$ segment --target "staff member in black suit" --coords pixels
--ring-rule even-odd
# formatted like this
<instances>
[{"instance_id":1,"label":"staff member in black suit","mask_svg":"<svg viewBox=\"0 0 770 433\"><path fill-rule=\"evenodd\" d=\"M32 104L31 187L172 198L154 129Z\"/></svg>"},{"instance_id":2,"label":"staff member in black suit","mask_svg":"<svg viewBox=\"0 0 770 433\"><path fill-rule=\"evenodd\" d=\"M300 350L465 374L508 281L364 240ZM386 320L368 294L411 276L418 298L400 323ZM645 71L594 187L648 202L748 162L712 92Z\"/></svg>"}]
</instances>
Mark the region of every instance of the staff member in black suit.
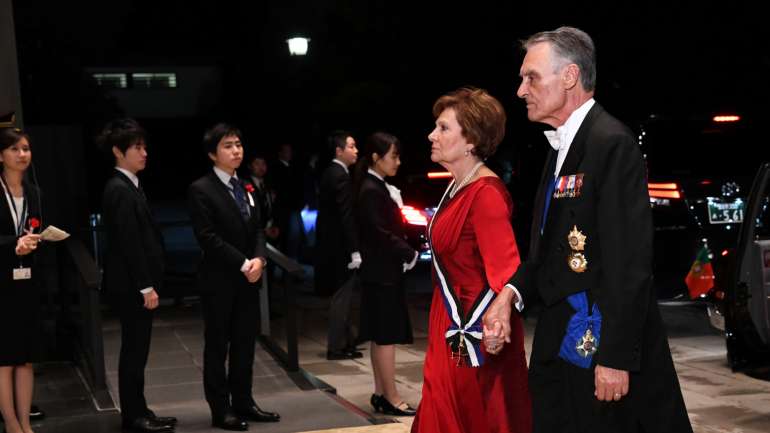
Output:
<instances>
[{"instance_id":1,"label":"staff member in black suit","mask_svg":"<svg viewBox=\"0 0 770 433\"><path fill-rule=\"evenodd\" d=\"M260 214L266 237L270 241L274 241L278 238L280 231L273 218L275 203L275 192L271 185L267 181L268 166L265 156L259 153L254 153L248 160L249 179L254 188L254 194L257 203L260 209Z\"/></svg>"},{"instance_id":2,"label":"staff member in black suit","mask_svg":"<svg viewBox=\"0 0 770 433\"><path fill-rule=\"evenodd\" d=\"M153 312L158 306L158 292L161 288L164 275L164 248L162 235L151 213L137 174L146 167L147 153L144 129L134 119L117 119L106 125L98 140L103 149L114 157L115 171L105 185L102 202L106 241L106 249L104 259L104 288L110 295L119 314L121 326L121 347L119 363L119 393L123 425L136 431L153 432L172 430L177 420L172 417L158 417L148 408L144 395L144 374L149 352L152 328Z\"/></svg>"},{"instance_id":3,"label":"staff member in black suit","mask_svg":"<svg viewBox=\"0 0 770 433\"><path fill-rule=\"evenodd\" d=\"M39 297L36 282L40 277L35 266L36 252L41 236L33 232L40 226L41 214L38 188L27 181L23 176L33 160L28 136L14 126L10 119L0 127L0 180L2 196L0 205L0 343L0 408L6 431L10 433L32 432L29 419L33 390L34 376L32 363L37 355L36 342L40 341Z\"/></svg>"},{"instance_id":4,"label":"staff member in black suit","mask_svg":"<svg viewBox=\"0 0 770 433\"><path fill-rule=\"evenodd\" d=\"M304 206L304 200L302 179L303 175L301 167L297 162L292 144L285 142L279 145L277 151L277 159L270 169L269 180L271 185L275 188L276 196L274 204L274 215L275 225L279 228L278 247L283 253L292 258L299 258L303 232L303 226L301 212Z\"/></svg>"},{"instance_id":5,"label":"staff member in black suit","mask_svg":"<svg viewBox=\"0 0 770 433\"><path fill-rule=\"evenodd\" d=\"M530 365L530 384L535 432L692 432L652 285L652 223L644 161L632 132L593 100L596 73L594 43L585 32L567 26L557 30L535 34L522 44L527 52L520 70L522 82L516 94L527 102L528 119L557 128L545 133L554 150L550 151L537 195L529 256L509 282L515 290L504 290L494 302L484 320L489 338L504 336L512 302L534 303L538 298L546 304L535 329Z\"/></svg>"},{"instance_id":6,"label":"staff member in black suit","mask_svg":"<svg viewBox=\"0 0 770 433\"><path fill-rule=\"evenodd\" d=\"M355 220L353 190L348 168L356 162L358 152L355 141L350 133L343 131L335 131L328 137L329 152L335 156L321 177L317 226L317 260L315 268L315 281L316 291L320 293L334 293L330 303L327 359L334 360L360 358L363 354L355 349L355 337L352 331L350 316L352 294L356 281L353 270L359 268L362 260L359 249L358 232Z\"/></svg>"},{"instance_id":7,"label":"staff member in black suit","mask_svg":"<svg viewBox=\"0 0 770 433\"><path fill-rule=\"evenodd\" d=\"M280 421L279 415L261 410L252 398L252 374L256 339L259 323L259 281L266 262L265 238L259 211L252 194L245 189L244 184L235 174L243 159L243 149L240 130L220 122L205 133L203 142L206 153L213 163L212 171L192 183L188 192L190 210L194 232L204 254L199 269L199 283L205 328L204 365L204 392L211 410L213 426L228 430L248 430L247 420L262 422ZM229 362L227 372L224 365L227 358Z\"/></svg>"},{"instance_id":8,"label":"staff member in black suit","mask_svg":"<svg viewBox=\"0 0 770 433\"><path fill-rule=\"evenodd\" d=\"M400 142L395 136L382 132L376 132L367 138L363 156L356 165L357 206L362 264L359 273L362 288L359 341L371 341L371 355L376 389L370 400L375 410L391 415L410 416L415 414L415 410L403 401L396 388L395 377L395 344L411 344L413 339L407 304L403 273L415 265L418 254L406 241L402 215L400 208L403 204L399 190L385 182L385 178L395 176L400 165Z\"/></svg>"}]
</instances>

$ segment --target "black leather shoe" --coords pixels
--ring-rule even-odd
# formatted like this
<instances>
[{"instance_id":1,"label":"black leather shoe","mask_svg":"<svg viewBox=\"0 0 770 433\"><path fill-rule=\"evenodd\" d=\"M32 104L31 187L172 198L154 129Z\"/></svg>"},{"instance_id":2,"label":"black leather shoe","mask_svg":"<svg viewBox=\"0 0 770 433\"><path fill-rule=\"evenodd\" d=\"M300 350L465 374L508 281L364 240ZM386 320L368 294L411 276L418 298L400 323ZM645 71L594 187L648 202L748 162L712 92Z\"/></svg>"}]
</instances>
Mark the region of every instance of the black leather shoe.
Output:
<instances>
[{"instance_id":1,"label":"black leather shoe","mask_svg":"<svg viewBox=\"0 0 770 433\"><path fill-rule=\"evenodd\" d=\"M383 395L380 400L382 413L389 415L402 416L413 416L416 414L416 410L404 402L403 401L396 406L392 405Z\"/></svg>"},{"instance_id":2,"label":"black leather shoe","mask_svg":"<svg viewBox=\"0 0 770 433\"><path fill-rule=\"evenodd\" d=\"M338 360L351 359L355 359L363 357L363 355L361 352L352 350L328 350L327 353L327 360Z\"/></svg>"},{"instance_id":3,"label":"black leather shoe","mask_svg":"<svg viewBox=\"0 0 770 433\"><path fill-rule=\"evenodd\" d=\"M248 423L230 411L224 414L225 415L214 417L212 420L212 426L225 430L232 431L248 431Z\"/></svg>"},{"instance_id":4,"label":"black leather shoe","mask_svg":"<svg viewBox=\"0 0 770 433\"><path fill-rule=\"evenodd\" d=\"M280 416L278 413L268 412L263 410L255 404L251 406L252 407L235 409L235 413L240 417L246 419L250 421L261 422L276 422L280 421Z\"/></svg>"},{"instance_id":5,"label":"black leather shoe","mask_svg":"<svg viewBox=\"0 0 770 433\"><path fill-rule=\"evenodd\" d=\"M159 423L175 426L177 425L178 421L176 417L158 417L152 410L148 410L147 417L148 418Z\"/></svg>"},{"instance_id":6,"label":"black leather shoe","mask_svg":"<svg viewBox=\"0 0 770 433\"><path fill-rule=\"evenodd\" d=\"M30 413L29 415L30 421L36 421L41 420L45 418L45 413L36 405L31 405Z\"/></svg>"},{"instance_id":7,"label":"black leather shoe","mask_svg":"<svg viewBox=\"0 0 770 433\"><path fill-rule=\"evenodd\" d=\"M131 420L123 420L123 426L125 431L148 433L158 433L173 432L174 428L172 425L159 423L147 417L142 417Z\"/></svg>"}]
</instances>

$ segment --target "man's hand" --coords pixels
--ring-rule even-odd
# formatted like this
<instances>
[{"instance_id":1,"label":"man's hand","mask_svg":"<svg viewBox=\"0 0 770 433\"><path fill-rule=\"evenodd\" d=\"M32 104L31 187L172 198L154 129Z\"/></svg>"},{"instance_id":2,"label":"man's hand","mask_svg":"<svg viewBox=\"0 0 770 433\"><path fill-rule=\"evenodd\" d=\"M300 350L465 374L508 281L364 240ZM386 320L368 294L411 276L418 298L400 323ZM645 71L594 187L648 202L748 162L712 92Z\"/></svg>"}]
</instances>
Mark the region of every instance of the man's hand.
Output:
<instances>
[{"instance_id":1,"label":"man's hand","mask_svg":"<svg viewBox=\"0 0 770 433\"><path fill-rule=\"evenodd\" d=\"M244 273L247 279L250 283L254 283L258 281L261 276L263 269L263 260L259 257L253 259L249 261L249 267Z\"/></svg>"},{"instance_id":2,"label":"man's hand","mask_svg":"<svg viewBox=\"0 0 770 433\"><path fill-rule=\"evenodd\" d=\"M485 334L484 338L494 344L493 340L503 340L507 343L510 343L510 333L511 335L510 321L513 297L514 299L514 291L504 288L491 303L483 317L484 332Z\"/></svg>"},{"instance_id":3,"label":"man's hand","mask_svg":"<svg viewBox=\"0 0 770 433\"><path fill-rule=\"evenodd\" d=\"M351 255L351 261L347 266L348 269L351 270L360 268L362 261L362 260L361 256L359 252L353 252Z\"/></svg>"},{"instance_id":4,"label":"man's hand","mask_svg":"<svg viewBox=\"0 0 770 433\"><path fill-rule=\"evenodd\" d=\"M494 322L494 328L490 328L485 325L483 327L483 340L487 353L495 355L499 353L502 349L505 343L503 338L496 336L502 334L502 324L499 322Z\"/></svg>"},{"instance_id":5,"label":"man's hand","mask_svg":"<svg viewBox=\"0 0 770 433\"><path fill-rule=\"evenodd\" d=\"M597 365L595 368L595 396L600 401L618 401L629 392L629 375L628 371L610 368Z\"/></svg>"},{"instance_id":6,"label":"man's hand","mask_svg":"<svg viewBox=\"0 0 770 433\"><path fill-rule=\"evenodd\" d=\"M159 298L155 289L143 294L144 302L144 308L149 309L147 310L152 310L158 307L159 303Z\"/></svg>"}]
</instances>

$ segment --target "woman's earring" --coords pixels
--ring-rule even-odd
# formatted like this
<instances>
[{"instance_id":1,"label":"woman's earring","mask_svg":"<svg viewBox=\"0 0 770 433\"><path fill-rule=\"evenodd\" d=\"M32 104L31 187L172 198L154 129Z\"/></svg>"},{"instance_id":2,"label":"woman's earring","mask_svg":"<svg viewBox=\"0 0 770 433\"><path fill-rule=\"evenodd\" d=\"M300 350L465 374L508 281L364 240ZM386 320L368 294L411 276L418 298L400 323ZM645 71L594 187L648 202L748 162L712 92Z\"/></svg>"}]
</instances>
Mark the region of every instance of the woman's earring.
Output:
<instances>
[{"instance_id":1,"label":"woman's earring","mask_svg":"<svg viewBox=\"0 0 770 433\"><path fill-rule=\"evenodd\" d=\"M469 150L465 150L465 153L464 153L466 157L469 156L470 152Z\"/></svg>"}]
</instances>

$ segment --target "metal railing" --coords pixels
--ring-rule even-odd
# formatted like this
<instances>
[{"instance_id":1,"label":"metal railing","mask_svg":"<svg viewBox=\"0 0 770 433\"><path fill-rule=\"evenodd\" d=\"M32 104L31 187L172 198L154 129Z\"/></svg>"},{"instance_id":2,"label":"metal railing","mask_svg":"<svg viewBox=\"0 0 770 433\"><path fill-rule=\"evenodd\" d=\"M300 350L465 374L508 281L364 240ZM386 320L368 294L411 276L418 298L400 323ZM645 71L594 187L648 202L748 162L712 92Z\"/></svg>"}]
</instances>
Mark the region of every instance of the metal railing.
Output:
<instances>
[{"instance_id":1,"label":"metal railing","mask_svg":"<svg viewBox=\"0 0 770 433\"><path fill-rule=\"evenodd\" d=\"M74 235L63 242L64 249L68 254L60 254L60 282L67 293L76 293L78 302L75 310L63 315L68 316L75 324L78 335L76 343L79 354L79 363L85 373L85 377L96 401L100 408L104 409L115 407L107 389L102 326L101 306L99 290L101 281L101 272L95 259L82 240ZM61 308L69 309L68 305Z\"/></svg>"},{"instance_id":2,"label":"metal railing","mask_svg":"<svg viewBox=\"0 0 770 433\"><path fill-rule=\"evenodd\" d=\"M267 252L269 265L262 277L262 289L260 295L261 322L260 339L264 345L283 366L287 372L294 373L299 372L297 319L296 314L296 283L303 277L304 271L299 264L268 243ZM283 316L283 332L277 332L271 325L271 316ZM280 270L281 280L274 282L270 281L270 271L273 267ZM285 339L285 346L280 343L281 336ZM271 309L273 303L277 304L275 309Z\"/></svg>"}]
</instances>

